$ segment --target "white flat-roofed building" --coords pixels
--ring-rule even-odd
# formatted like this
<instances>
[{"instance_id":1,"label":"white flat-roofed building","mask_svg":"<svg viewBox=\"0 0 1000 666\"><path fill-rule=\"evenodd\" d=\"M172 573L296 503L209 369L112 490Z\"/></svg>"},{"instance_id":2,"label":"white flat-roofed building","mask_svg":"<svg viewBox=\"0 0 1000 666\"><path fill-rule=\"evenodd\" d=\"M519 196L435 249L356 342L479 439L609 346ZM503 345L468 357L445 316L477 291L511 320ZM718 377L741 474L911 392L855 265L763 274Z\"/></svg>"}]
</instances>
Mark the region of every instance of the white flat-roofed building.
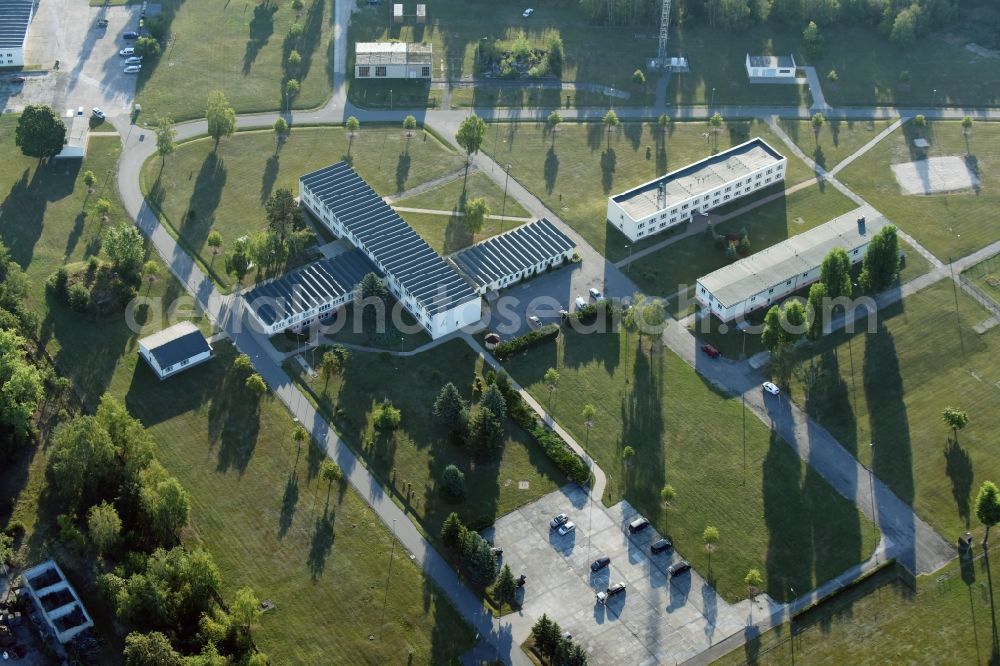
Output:
<instances>
[{"instance_id":1,"label":"white flat-roofed building","mask_svg":"<svg viewBox=\"0 0 1000 666\"><path fill-rule=\"evenodd\" d=\"M796 64L792 55L778 56L753 55L747 54L745 63L747 74L752 82L765 82L778 83L785 82L792 83L796 82Z\"/></svg>"},{"instance_id":2,"label":"white flat-roofed building","mask_svg":"<svg viewBox=\"0 0 1000 666\"><path fill-rule=\"evenodd\" d=\"M704 314L710 313L722 321L730 321L758 309L767 307L819 280L821 264L830 251L839 247L845 250L852 263L858 263L863 259L871 237L890 223L871 207L862 207L719 269L697 280L695 297Z\"/></svg>"},{"instance_id":3,"label":"white flat-roofed building","mask_svg":"<svg viewBox=\"0 0 1000 666\"><path fill-rule=\"evenodd\" d=\"M83 114L82 109L75 110L69 109L65 112L63 120L67 129L64 147L54 158L59 159L81 159L85 157L89 140L89 117Z\"/></svg>"},{"instance_id":4,"label":"white flat-roofed building","mask_svg":"<svg viewBox=\"0 0 1000 666\"><path fill-rule=\"evenodd\" d=\"M635 241L690 221L695 213L703 213L741 198L783 180L787 160L762 139L757 137L608 199L607 221L630 239Z\"/></svg>"},{"instance_id":5,"label":"white flat-roofed building","mask_svg":"<svg viewBox=\"0 0 1000 666\"><path fill-rule=\"evenodd\" d=\"M24 45L27 33L33 14L34 0L0 0L0 67L20 67L24 65Z\"/></svg>"},{"instance_id":6,"label":"white flat-roofed building","mask_svg":"<svg viewBox=\"0 0 1000 666\"><path fill-rule=\"evenodd\" d=\"M576 246L574 242L544 217L475 244L452 255L451 259L472 282L479 293L484 295L489 291L501 289L571 259Z\"/></svg>"},{"instance_id":7,"label":"white flat-roofed building","mask_svg":"<svg viewBox=\"0 0 1000 666\"><path fill-rule=\"evenodd\" d=\"M431 44L422 44L398 42L360 42L355 45L355 79L430 79L432 71L433 51Z\"/></svg>"},{"instance_id":8,"label":"white flat-roofed building","mask_svg":"<svg viewBox=\"0 0 1000 666\"><path fill-rule=\"evenodd\" d=\"M481 299L464 278L417 234L347 163L343 161L300 177L299 183L300 203L335 235L345 238L365 254L385 277L385 283L393 295L435 339L479 322L481 315Z\"/></svg>"}]
</instances>

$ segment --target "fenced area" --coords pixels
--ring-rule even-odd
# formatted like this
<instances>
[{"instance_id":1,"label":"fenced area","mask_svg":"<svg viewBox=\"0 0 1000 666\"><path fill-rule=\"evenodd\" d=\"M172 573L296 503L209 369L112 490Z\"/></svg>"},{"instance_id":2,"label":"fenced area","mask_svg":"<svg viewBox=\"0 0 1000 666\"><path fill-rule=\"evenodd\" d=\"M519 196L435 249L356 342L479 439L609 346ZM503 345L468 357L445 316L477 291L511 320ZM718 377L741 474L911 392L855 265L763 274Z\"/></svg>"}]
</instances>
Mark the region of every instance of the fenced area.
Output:
<instances>
[{"instance_id":1,"label":"fenced area","mask_svg":"<svg viewBox=\"0 0 1000 666\"><path fill-rule=\"evenodd\" d=\"M975 325L975 331L981 334L1000 324L1000 253L969 268L960 275L960 280L964 291L992 314L992 317Z\"/></svg>"}]
</instances>

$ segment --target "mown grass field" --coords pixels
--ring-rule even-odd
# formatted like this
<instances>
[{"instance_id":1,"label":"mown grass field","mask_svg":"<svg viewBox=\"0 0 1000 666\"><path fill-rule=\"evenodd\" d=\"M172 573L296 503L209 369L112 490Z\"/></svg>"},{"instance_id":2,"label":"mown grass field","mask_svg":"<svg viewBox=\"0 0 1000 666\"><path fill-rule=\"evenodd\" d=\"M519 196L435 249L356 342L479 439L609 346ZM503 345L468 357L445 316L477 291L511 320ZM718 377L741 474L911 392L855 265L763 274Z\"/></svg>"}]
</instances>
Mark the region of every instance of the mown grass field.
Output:
<instances>
[{"instance_id":1,"label":"mown grass field","mask_svg":"<svg viewBox=\"0 0 1000 666\"><path fill-rule=\"evenodd\" d=\"M716 226L716 234L739 234L745 227L750 239L752 252L757 252L821 224L856 207L852 201L832 187L815 184L762 205ZM697 233L632 262L627 269L629 276L644 293L668 298L670 308L674 313L683 315L694 311L694 286L697 279L730 263L723 250L715 245L707 233ZM740 201L731 205L740 207Z\"/></svg>"},{"instance_id":2,"label":"mown grass field","mask_svg":"<svg viewBox=\"0 0 1000 666\"><path fill-rule=\"evenodd\" d=\"M1000 329L978 334L972 329L990 315L945 279L880 312L869 333L863 319L854 335L836 333L801 351L801 369L794 374L789 394L865 465L874 465L874 472L950 542L969 529L977 531L978 524L971 506L982 481L1000 479L1000 464L993 452L993 436L1000 424L995 406L999 397L1000 365L997 361ZM940 416L947 405L968 411L970 422L955 440Z\"/></svg>"},{"instance_id":3,"label":"mown grass field","mask_svg":"<svg viewBox=\"0 0 1000 666\"><path fill-rule=\"evenodd\" d=\"M308 0L299 17L288 2L238 3L220 3L207 0L168 0L161 5L169 21L169 38L159 59L144 64L138 80L136 101L142 104L144 117L169 116L176 121L204 117L207 95L214 90L222 90L237 113L276 111L290 105L282 94L286 75L284 64L287 53L295 48L303 59L293 77L301 82L301 93L290 101L291 108L302 109L321 106L330 97L333 62L333 0ZM296 22L302 25L302 35L295 41L288 36L290 26Z\"/></svg>"},{"instance_id":4,"label":"mown grass field","mask_svg":"<svg viewBox=\"0 0 1000 666\"><path fill-rule=\"evenodd\" d=\"M716 525L722 537L711 559L711 574L720 593L729 600L746 597L745 574L753 566L765 575L765 588L774 598L788 599L790 586L803 592L870 556L874 545L873 527L852 504L838 495L782 441L750 413L745 419L746 465L744 469L744 420L740 401L718 392L670 350L660 347L650 356L648 339L642 340L643 351L636 355L638 337L613 334L579 334L567 331L557 344L540 346L507 362L508 369L594 457L608 476L607 503L626 499L673 540L677 550L704 575L709 574L709 557L700 538L706 525ZM557 367L561 377L552 399L542 377L548 367ZM660 489L669 482L678 495L668 510L661 505ZM589 432L580 414L587 403L597 409ZM627 467L621 458L625 446L634 447L635 457Z\"/></svg>"},{"instance_id":5,"label":"mown grass field","mask_svg":"<svg viewBox=\"0 0 1000 666\"><path fill-rule=\"evenodd\" d=\"M467 201L481 196L488 202L491 216L520 217L528 217L528 212L510 196L504 197L502 189L483 173L473 172L467 179L460 178L421 193L395 201L393 206L451 211L455 213L463 212ZM400 215L436 250L443 254L448 254L525 223L512 220L487 219L481 230L473 236L461 215L439 215L401 211Z\"/></svg>"},{"instance_id":6,"label":"mown grass field","mask_svg":"<svg viewBox=\"0 0 1000 666\"><path fill-rule=\"evenodd\" d=\"M195 317L207 333L212 326L193 311L181 288L160 263L161 278L139 293L151 299L133 310L135 322L146 326L132 331L123 316L93 321L47 299L43 282L63 261L79 261L99 252L101 222L91 211L96 197L105 196L114 202L108 225L127 221L114 191L114 174L119 148L116 138L94 137L82 166L63 163L39 166L37 160L21 157L13 144L15 116L0 117L0 141L8 158L0 165L0 237L29 275L30 303L41 319L40 339L83 401L92 407L106 391L118 397L152 430L161 461L189 490L193 503L191 539L210 549L221 569L227 597L244 583L277 603L277 610L266 615L255 637L273 659L307 663L325 660L332 653L352 654L365 663L388 662L413 649L415 663L446 663L472 645L468 628L397 547L384 625L378 625L390 558L373 558L372 553L389 545L389 531L367 508L353 490L333 489L328 510L334 517L333 540L315 529L326 505L326 486L314 476L319 460L304 448L299 459L289 437L293 424L285 409L269 398L256 405L243 399L228 374L232 353L226 343L215 345L220 357L170 381L160 383L137 357L137 339L180 318ZM44 490L45 448L38 448L28 458L11 464L4 488L11 493L12 517L28 526L29 562L52 552L48 540L54 537L53 516L39 514L38 500ZM84 597L105 631L110 632L108 610L94 597ZM88 195L82 180L85 169L99 175L95 193Z\"/></svg>"},{"instance_id":7,"label":"mown grass field","mask_svg":"<svg viewBox=\"0 0 1000 666\"><path fill-rule=\"evenodd\" d=\"M505 424L507 439L499 462L477 463L468 449L450 443L432 415L433 404L441 388L450 380L469 401L475 376L482 372L483 361L464 342L456 340L408 358L354 351L343 373L326 382L323 376L308 378L297 363L286 361L286 369L301 386L307 386L310 397L330 419L345 439L353 444L385 486L392 489L403 506L414 514L431 540L439 543L440 525L453 510L467 523L474 520L491 524L495 518L560 487L567 480L523 430L508 419ZM467 497L458 503L448 500L437 487L444 469L454 463L466 476ZM376 431L372 423L372 412L378 401L387 398L403 413L400 429L387 434ZM518 488L521 481L529 483L526 489Z\"/></svg>"},{"instance_id":8,"label":"mown grass field","mask_svg":"<svg viewBox=\"0 0 1000 666\"><path fill-rule=\"evenodd\" d=\"M342 128L296 128L279 150L272 131L241 132L221 142L215 151L211 139L200 139L182 144L162 165L159 157L151 158L143 167L143 187L163 220L223 286L234 285L235 279L225 274L223 257L214 257L206 244L209 233L214 230L223 235L223 253L241 236L266 229L265 201L277 188L289 188L297 197L299 176L349 157L360 174L381 194L396 193L459 168L464 163L463 158L426 133L408 139L400 128L379 127L359 130L353 138Z\"/></svg>"},{"instance_id":9,"label":"mown grass field","mask_svg":"<svg viewBox=\"0 0 1000 666\"><path fill-rule=\"evenodd\" d=\"M891 124L892 120L866 121L844 121L827 118L816 133L811 121L787 119L779 119L779 125L803 152L814 160L818 166L830 170L842 161L856 152Z\"/></svg>"},{"instance_id":10,"label":"mown grass field","mask_svg":"<svg viewBox=\"0 0 1000 666\"><path fill-rule=\"evenodd\" d=\"M723 150L758 136L781 152L781 143L764 122L755 120L728 122L717 135L711 134L706 122L671 122L663 138L656 123L624 123L608 133L601 123L561 123L554 134L541 124L491 124L482 149L501 164L511 163L510 175L542 200L547 206L580 233L600 252L614 262L627 256L628 239L606 223L607 197L709 156L714 147ZM790 155L786 173L786 183L790 186L813 177L812 170L802 161ZM638 251L662 239L659 235L635 244L632 249Z\"/></svg>"},{"instance_id":11,"label":"mown grass field","mask_svg":"<svg viewBox=\"0 0 1000 666\"><path fill-rule=\"evenodd\" d=\"M1000 229L991 222L1000 203L1000 123L976 122L967 138L959 122L953 121L929 122L923 129L907 122L839 174L839 179L864 198L943 261L958 258L1000 239ZM979 189L932 195L903 195L889 165L921 159L925 156L956 156L964 160L967 166L977 172L980 182ZM916 138L926 138L932 146L926 150L918 149L912 143Z\"/></svg>"},{"instance_id":12,"label":"mown grass field","mask_svg":"<svg viewBox=\"0 0 1000 666\"><path fill-rule=\"evenodd\" d=\"M953 561L941 570L915 580L894 577L891 570L872 578L814 609L798 616L792 627L787 623L754 639L714 663L723 666L751 665L768 666L790 666L795 663L831 666L846 663L874 664L987 663L991 652L991 625L986 566L979 546L974 548L975 562ZM1000 554L993 548L990 558L990 572L1000 575Z\"/></svg>"}]
</instances>

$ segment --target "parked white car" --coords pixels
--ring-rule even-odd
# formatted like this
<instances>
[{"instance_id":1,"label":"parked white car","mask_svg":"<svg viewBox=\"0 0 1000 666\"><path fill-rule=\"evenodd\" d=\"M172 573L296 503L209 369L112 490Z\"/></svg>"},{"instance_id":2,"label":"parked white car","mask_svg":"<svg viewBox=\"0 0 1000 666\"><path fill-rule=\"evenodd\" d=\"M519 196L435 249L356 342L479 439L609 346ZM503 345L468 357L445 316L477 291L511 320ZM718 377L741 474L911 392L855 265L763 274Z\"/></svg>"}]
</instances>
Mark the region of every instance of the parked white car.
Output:
<instances>
[{"instance_id":1,"label":"parked white car","mask_svg":"<svg viewBox=\"0 0 1000 666\"><path fill-rule=\"evenodd\" d=\"M574 522L570 521L564 524L558 528L558 533L563 536L564 536L576 530L576 526Z\"/></svg>"},{"instance_id":2,"label":"parked white car","mask_svg":"<svg viewBox=\"0 0 1000 666\"><path fill-rule=\"evenodd\" d=\"M121 57L129 57L135 55L135 49L132 47L125 47L118 52Z\"/></svg>"},{"instance_id":3,"label":"parked white car","mask_svg":"<svg viewBox=\"0 0 1000 666\"><path fill-rule=\"evenodd\" d=\"M105 119L105 113L98 107L94 107L92 110L92 115L99 119Z\"/></svg>"},{"instance_id":4,"label":"parked white car","mask_svg":"<svg viewBox=\"0 0 1000 666\"><path fill-rule=\"evenodd\" d=\"M129 74L138 74L141 69L141 65L133 65L124 67L124 73Z\"/></svg>"},{"instance_id":5,"label":"parked white car","mask_svg":"<svg viewBox=\"0 0 1000 666\"><path fill-rule=\"evenodd\" d=\"M125 58L124 65L141 65L143 60L142 56L133 56Z\"/></svg>"},{"instance_id":6,"label":"parked white car","mask_svg":"<svg viewBox=\"0 0 1000 666\"><path fill-rule=\"evenodd\" d=\"M526 8L522 14L523 18L529 18L533 13L533 8Z\"/></svg>"},{"instance_id":7,"label":"parked white car","mask_svg":"<svg viewBox=\"0 0 1000 666\"><path fill-rule=\"evenodd\" d=\"M779 395L780 391L779 387L773 383L768 381L762 384L763 389L768 393L772 395Z\"/></svg>"}]
</instances>

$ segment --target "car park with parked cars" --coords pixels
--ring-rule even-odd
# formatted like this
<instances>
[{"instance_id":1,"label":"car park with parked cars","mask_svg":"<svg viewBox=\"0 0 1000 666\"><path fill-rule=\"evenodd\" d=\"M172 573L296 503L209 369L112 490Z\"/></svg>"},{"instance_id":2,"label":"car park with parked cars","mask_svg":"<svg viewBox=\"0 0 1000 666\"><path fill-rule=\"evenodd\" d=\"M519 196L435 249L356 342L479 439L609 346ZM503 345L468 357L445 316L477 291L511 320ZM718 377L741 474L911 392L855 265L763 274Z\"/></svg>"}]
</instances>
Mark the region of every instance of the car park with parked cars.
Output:
<instances>
[{"instance_id":1,"label":"car park with parked cars","mask_svg":"<svg viewBox=\"0 0 1000 666\"><path fill-rule=\"evenodd\" d=\"M624 592L626 588L625 582L616 582L604 591L597 593L597 600L601 603L606 603L611 598Z\"/></svg>"}]
</instances>

